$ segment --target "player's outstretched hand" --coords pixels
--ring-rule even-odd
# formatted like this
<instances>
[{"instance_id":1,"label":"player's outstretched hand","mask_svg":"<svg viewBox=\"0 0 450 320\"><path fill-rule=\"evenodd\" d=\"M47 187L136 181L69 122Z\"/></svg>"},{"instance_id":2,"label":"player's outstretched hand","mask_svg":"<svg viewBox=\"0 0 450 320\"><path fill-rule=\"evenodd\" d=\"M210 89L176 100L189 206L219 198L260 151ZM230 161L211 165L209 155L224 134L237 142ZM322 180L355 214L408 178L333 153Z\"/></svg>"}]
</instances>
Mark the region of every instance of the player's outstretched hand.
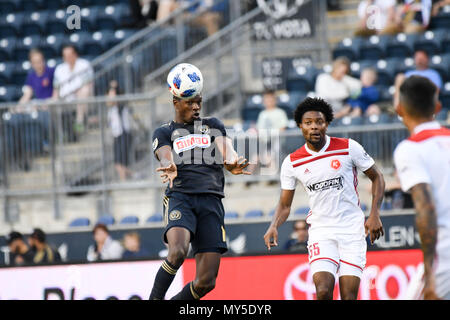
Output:
<instances>
[{"instance_id":1,"label":"player's outstretched hand","mask_svg":"<svg viewBox=\"0 0 450 320\"><path fill-rule=\"evenodd\" d=\"M177 168L175 164L173 163L171 163L171 164L165 167L161 167L156 169L157 172L161 172L163 173L159 176L162 178L162 183L164 183L169 182L169 186L171 189L173 185L173 181L177 176Z\"/></svg>"},{"instance_id":2,"label":"player's outstretched hand","mask_svg":"<svg viewBox=\"0 0 450 320\"><path fill-rule=\"evenodd\" d=\"M251 172L243 170L249 165L249 164L248 160L241 156L234 161L233 162L229 162L225 161L224 164L225 168L230 172L235 175L243 174L247 175L251 175Z\"/></svg>"},{"instance_id":3,"label":"player's outstretched hand","mask_svg":"<svg viewBox=\"0 0 450 320\"><path fill-rule=\"evenodd\" d=\"M278 246L278 232L276 228L274 227L269 227L264 236L264 241L267 248L270 252L272 246Z\"/></svg>"},{"instance_id":4,"label":"player's outstretched hand","mask_svg":"<svg viewBox=\"0 0 450 320\"><path fill-rule=\"evenodd\" d=\"M369 233L370 235L370 239L372 245L376 239L377 240L383 235L384 237L384 231L381 220L380 219L378 215L374 215L370 214L364 226L365 228L366 237Z\"/></svg>"}]
</instances>

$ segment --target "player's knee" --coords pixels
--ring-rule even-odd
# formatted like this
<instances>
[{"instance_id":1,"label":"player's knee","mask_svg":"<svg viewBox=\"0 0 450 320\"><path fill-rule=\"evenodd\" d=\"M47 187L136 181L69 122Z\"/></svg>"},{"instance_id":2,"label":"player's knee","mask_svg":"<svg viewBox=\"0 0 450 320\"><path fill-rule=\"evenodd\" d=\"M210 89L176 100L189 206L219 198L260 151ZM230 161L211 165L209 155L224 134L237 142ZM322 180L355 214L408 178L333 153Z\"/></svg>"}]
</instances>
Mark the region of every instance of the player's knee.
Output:
<instances>
[{"instance_id":1,"label":"player's knee","mask_svg":"<svg viewBox=\"0 0 450 320\"><path fill-rule=\"evenodd\" d=\"M181 246L174 246L169 248L169 251L167 259L173 265L178 268L182 265L184 261L187 256L189 248L179 245Z\"/></svg>"},{"instance_id":2,"label":"player's knee","mask_svg":"<svg viewBox=\"0 0 450 320\"><path fill-rule=\"evenodd\" d=\"M357 298L357 291L356 293L352 290L342 290L341 288L341 300L356 300Z\"/></svg>"},{"instance_id":3,"label":"player's knee","mask_svg":"<svg viewBox=\"0 0 450 320\"><path fill-rule=\"evenodd\" d=\"M333 298L333 290L328 287L328 286L319 285L317 286L316 287L316 292L317 300L332 300Z\"/></svg>"},{"instance_id":4,"label":"player's knee","mask_svg":"<svg viewBox=\"0 0 450 320\"><path fill-rule=\"evenodd\" d=\"M203 296L214 289L216 284L216 278L214 277L204 277L194 282L194 286L197 293L201 296Z\"/></svg>"}]
</instances>

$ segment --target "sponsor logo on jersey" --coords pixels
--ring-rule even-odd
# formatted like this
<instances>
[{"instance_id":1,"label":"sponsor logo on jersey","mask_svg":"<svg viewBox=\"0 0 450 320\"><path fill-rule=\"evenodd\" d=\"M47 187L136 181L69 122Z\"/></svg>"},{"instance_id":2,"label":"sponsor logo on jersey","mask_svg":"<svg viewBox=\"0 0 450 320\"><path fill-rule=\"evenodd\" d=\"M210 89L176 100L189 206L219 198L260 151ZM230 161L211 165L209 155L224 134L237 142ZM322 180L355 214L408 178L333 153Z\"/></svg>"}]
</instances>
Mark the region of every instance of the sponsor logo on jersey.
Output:
<instances>
[{"instance_id":1,"label":"sponsor logo on jersey","mask_svg":"<svg viewBox=\"0 0 450 320\"><path fill-rule=\"evenodd\" d=\"M327 190L331 188L335 188L335 189L339 190L343 188L343 179L341 176L336 178L330 179L316 183L307 186L307 187L311 192L318 191L322 191Z\"/></svg>"},{"instance_id":2,"label":"sponsor logo on jersey","mask_svg":"<svg viewBox=\"0 0 450 320\"><path fill-rule=\"evenodd\" d=\"M155 151L159 143L158 140L158 138L155 138L152 145L153 147L153 151Z\"/></svg>"},{"instance_id":3,"label":"sponsor logo on jersey","mask_svg":"<svg viewBox=\"0 0 450 320\"><path fill-rule=\"evenodd\" d=\"M207 148L211 146L211 138L209 135L197 134L191 134L186 136L178 138L173 142L173 147L174 151L178 154L185 151L196 148L196 147L201 148Z\"/></svg>"}]
</instances>

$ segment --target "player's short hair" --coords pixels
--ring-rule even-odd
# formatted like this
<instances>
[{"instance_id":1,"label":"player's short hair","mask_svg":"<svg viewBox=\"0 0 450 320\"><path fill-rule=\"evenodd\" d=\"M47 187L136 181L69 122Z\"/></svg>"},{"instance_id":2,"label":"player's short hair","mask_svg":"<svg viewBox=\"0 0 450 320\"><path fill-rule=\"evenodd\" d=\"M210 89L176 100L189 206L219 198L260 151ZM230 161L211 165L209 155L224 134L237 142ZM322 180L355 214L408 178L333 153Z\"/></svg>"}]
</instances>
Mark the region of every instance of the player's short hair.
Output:
<instances>
[{"instance_id":1,"label":"player's short hair","mask_svg":"<svg viewBox=\"0 0 450 320\"><path fill-rule=\"evenodd\" d=\"M435 84L427 78L419 76L411 76L404 81L400 87L400 101L409 115L415 118L427 118L434 115L437 96L437 88Z\"/></svg>"},{"instance_id":2,"label":"player's short hair","mask_svg":"<svg viewBox=\"0 0 450 320\"><path fill-rule=\"evenodd\" d=\"M296 109L294 113L294 118L298 126L301 124L303 115L309 111L317 111L323 113L325 117L326 123L330 123L334 120L333 111L331 105L322 98L314 98L308 97L299 104Z\"/></svg>"}]
</instances>

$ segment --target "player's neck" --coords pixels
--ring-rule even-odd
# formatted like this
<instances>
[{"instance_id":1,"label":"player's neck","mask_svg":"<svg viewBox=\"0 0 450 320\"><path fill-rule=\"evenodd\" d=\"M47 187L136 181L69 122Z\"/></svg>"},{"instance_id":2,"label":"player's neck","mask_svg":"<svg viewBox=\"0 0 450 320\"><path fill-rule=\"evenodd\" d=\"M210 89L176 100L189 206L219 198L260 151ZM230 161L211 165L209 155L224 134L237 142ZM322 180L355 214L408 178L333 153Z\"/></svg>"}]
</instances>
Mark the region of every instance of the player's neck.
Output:
<instances>
[{"instance_id":1,"label":"player's neck","mask_svg":"<svg viewBox=\"0 0 450 320\"><path fill-rule=\"evenodd\" d=\"M415 128L424 123L430 122L435 120L434 117L429 117L431 118L421 118L419 119L411 118L406 121L404 121L404 123L411 135L412 133L413 135Z\"/></svg>"},{"instance_id":2,"label":"player's neck","mask_svg":"<svg viewBox=\"0 0 450 320\"><path fill-rule=\"evenodd\" d=\"M306 141L307 147L311 150L315 152L319 152L325 145L327 141L325 137L324 139L316 143L312 143L308 141Z\"/></svg>"}]
</instances>

